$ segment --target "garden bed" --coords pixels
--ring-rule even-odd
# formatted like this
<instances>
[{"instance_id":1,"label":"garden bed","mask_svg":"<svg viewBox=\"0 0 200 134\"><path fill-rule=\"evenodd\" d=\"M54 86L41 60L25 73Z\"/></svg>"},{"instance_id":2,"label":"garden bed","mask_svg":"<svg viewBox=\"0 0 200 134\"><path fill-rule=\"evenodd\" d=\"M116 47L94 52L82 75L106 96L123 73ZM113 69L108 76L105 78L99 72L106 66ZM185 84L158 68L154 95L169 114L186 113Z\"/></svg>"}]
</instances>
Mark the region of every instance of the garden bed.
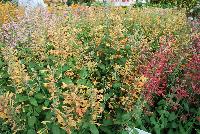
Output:
<instances>
[{"instance_id":1,"label":"garden bed","mask_svg":"<svg viewBox=\"0 0 200 134\"><path fill-rule=\"evenodd\" d=\"M184 133L188 134L193 133L198 133L200 124L200 97L199 68L200 59L199 55L200 47L200 32L198 27L192 28L188 23L185 10L153 8L136 8L79 6L63 7L51 7L46 11L36 10L27 15L23 15L23 10L11 5L1 4L0 9L1 15L0 22L1 27L0 32L0 113L1 122L0 131L7 133L34 134L37 133L42 134L51 133L55 134L64 133L96 134L103 133L109 134L116 133L127 133L126 128L132 128L136 127L152 133ZM9 7L14 12L2 12L4 9ZM200 24L197 20L196 25Z\"/></svg>"}]
</instances>

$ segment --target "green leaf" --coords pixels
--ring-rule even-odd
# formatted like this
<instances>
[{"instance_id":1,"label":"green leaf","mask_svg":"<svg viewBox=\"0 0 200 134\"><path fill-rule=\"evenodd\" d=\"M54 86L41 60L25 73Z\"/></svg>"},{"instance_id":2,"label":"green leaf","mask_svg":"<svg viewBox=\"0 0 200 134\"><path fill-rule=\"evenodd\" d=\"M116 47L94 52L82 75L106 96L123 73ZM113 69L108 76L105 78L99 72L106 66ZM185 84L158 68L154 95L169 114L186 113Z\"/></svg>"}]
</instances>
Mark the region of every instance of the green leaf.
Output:
<instances>
[{"instance_id":1,"label":"green leaf","mask_svg":"<svg viewBox=\"0 0 200 134\"><path fill-rule=\"evenodd\" d=\"M41 93L37 93L35 96L35 98L40 100L45 98L45 96Z\"/></svg>"},{"instance_id":2,"label":"green leaf","mask_svg":"<svg viewBox=\"0 0 200 134\"><path fill-rule=\"evenodd\" d=\"M158 104L159 105L165 105L166 101L165 103L165 99L164 101L163 99L159 101Z\"/></svg>"},{"instance_id":3,"label":"green leaf","mask_svg":"<svg viewBox=\"0 0 200 134\"><path fill-rule=\"evenodd\" d=\"M66 65L65 64L62 68L62 72L64 72L70 69L70 67Z\"/></svg>"},{"instance_id":4,"label":"green leaf","mask_svg":"<svg viewBox=\"0 0 200 134\"><path fill-rule=\"evenodd\" d=\"M177 117L173 111L171 114L170 112L169 121L172 121L176 119Z\"/></svg>"},{"instance_id":5,"label":"green leaf","mask_svg":"<svg viewBox=\"0 0 200 134\"><path fill-rule=\"evenodd\" d=\"M110 100L110 96L111 98L112 94L105 94L104 99L106 102L109 98Z\"/></svg>"},{"instance_id":6,"label":"green leaf","mask_svg":"<svg viewBox=\"0 0 200 134\"><path fill-rule=\"evenodd\" d=\"M36 63L32 62L30 62L29 65L30 68L35 68L37 66Z\"/></svg>"},{"instance_id":7,"label":"green leaf","mask_svg":"<svg viewBox=\"0 0 200 134\"><path fill-rule=\"evenodd\" d=\"M131 119L131 114L129 113L125 113L127 114L123 114L122 117L123 120L127 120Z\"/></svg>"},{"instance_id":8,"label":"green leaf","mask_svg":"<svg viewBox=\"0 0 200 134\"><path fill-rule=\"evenodd\" d=\"M31 129L30 128L27 132L27 134L36 134L35 130Z\"/></svg>"},{"instance_id":9,"label":"green leaf","mask_svg":"<svg viewBox=\"0 0 200 134\"><path fill-rule=\"evenodd\" d=\"M0 48L3 48L4 46L4 44L0 43Z\"/></svg>"},{"instance_id":10,"label":"green leaf","mask_svg":"<svg viewBox=\"0 0 200 134\"><path fill-rule=\"evenodd\" d=\"M117 61L118 64L123 65L126 63L127 60L128 59L123 57L118 60Z\"/></svg>"},{"instance_id":11,"label":"green leaf","mask_svg":"<svg viewBox=\"0 0 200 134\"><path fill-rule=\"evenodd\" d=\"M4 64L5 63L1 61L1 60L0 58L0 69Z\"/></svg>"},{"instance_id":12,"label":"green leaf","mask_svg":"<svg viewBox=\"0 0 200 134\"><path fill-rule=\"evenodd\" d=\"M177 128L177 123L175 121L171 123L172 128Z\"/></svg>"},{"instance_id":13,"label":"green leaf","mask_svg":"<svg viewBox=\"0 0 200 134\"><path fill-rule=\"evenodd\" d=\"M168 132L168 134L173 134L174 132L172 128L170 128Z\"/></svg>"},{"instance_id":14,"label":"green leaf","mask_svg":"<svg viewBox=\"0 0 200 134\"><path fill-rule=\"evenodd\" d=\"M96 126L97 125L92 124L91 126L90 124L90 130L92 134L99 134L99 132Z\"/></svg>"},{"instance_id":15,"label":"green leaf","mask_svg":"<svg viewBox=\"0 0 200 134\"><path fill-rule=\"evenodd\" d=\"M33 116L29 118L28 119L28 125L30 128L34 127L34 123L35 124L37 119L35 118L37 117Z\"/></svg>"},{"instance_id":16,"label":"green leaf","mask_svg":"<svg viewBox=\"0 0 200 134\"><path fill-rule=\"evenodd\" d=\"M38 106L38 104L35 98L31 97L29 100L32 105L37 106Z\"/></svg>"},{"instance_id":17,"label":"green leaf","mask_svg":"<svg viewBox=\"0 0 200 134\"><path fill-rule=\"evenodd\" d=\"M47 111L45 114L45 120L51 120L54 115L55 114L51 111Z\"/></svg>"},{"instance_id":18,"label":"green leaf","mask_svg":"<svg viewBox=\"0 0 200 134\"><path fill-rule=\"evenodd\" d=\"M98 64L99 68L103 70L104 72L106 69L106 68L104 64L99 64L99 66Z\"/></svg>"},{"instance_id":19,"label":"green leaf","mask_svg":"<svg viewBox=\"0 0 200 134\"><path fill-rule=\"evenodd\" d=\"M54 124L52 127L52 133L55 134L60 134L60 129L58 125Z\"/></svg>"},{"instance_id":20,"label":"green leaf","mask_svg":"<svg viewBox=\"0 0 200 134\"><path fill-rule=\"evenodd\" d=\"M86 86L90 88L94 87L93 86L92 82L89 80L87 80Z\"/></svg>"},{"instance_id":21,"label":"green leaf","mask_svg":"<svg viewBox=\"0 0 200 134\"><path fill-rule=\"evenodd\" d=\"M23 102L28 100L28 96L25 96L18 94L16 96L16 101L19 102Z\"/></svg>"},{"instance_id":22,"label":"green leaf","mask_svg":"<svg viewBox=\"0 0 200 134\"><path fill-rule=\"evenodd\" d=\"M179 129L181 134L186 134L186 132L184 128L180 123L179 125Z\"/></svg>"},{"instance_id":23,"label":"green leaf","mask_svg":"<svg viewBox=\"0 0 200 134\"><path fill-rule=\"evenodd\" d=\"M57 68L56 73L55 71L55 76L53 77L57 78L60 78L62 75L62 68L60 64Z\"/></svg>"},{"instance_id":24,"label":"green leaf","mask_svg":"<svg viewBox=\"0 0 200 134\"><path fill-rule=\"evenodd\" d=\"M64 82L66 84L73 84L72 80L70 78L66 77L63 79L62 78L62 82Z\"/></svg>"},{"instance_id":25,"label":"green leaf","mask_svg":"<svg viewBox=\"0 0 200 134\"><path fill-rule=\"evenodd\" d=\"M150 120L152 124L156 125L157 123L154 117L150 117Z\"/></svg>"},{"instance_id":26,"label":"green leaf","mask_svg":"<svg viewBox=\"0 0 200 134\"><path fill-rule=\"evenodd\" d=\"M35 108L35 110L38 114L39 113L43 111L42 109L42 106L39 106Z\"/></svg>"},{"instance_id":27,"label":"green leaf","mask_svg":"<svg viewBox=\"0 0 200 134\"><path fill-rule=\"evenodd\" d=\"M154 128L154 129L156 133L157 134L161 134L161 130L159 125L157 123Z\"/></svg>"},{"instance_id":28,"label":"green leaf","mask_svg":"<svg viewBox=\"0 0 200 134\"><path fill-rule=\"evenodd\" d=\"M84 127L84 129L88 128L90 124L88 122L84 122L82 126L83 129Z\"/></svg>"},{"instance_id":29,"label":"green leaf","mask_svg":"<svg viewBox=\"0 0 200 134\"><path fill-rule=\"evenodd\" d=\"M81 79L83 79L87 78L88 74L88 72L86 68L85 68L81 69L81 70L79 74Z\"/></svg>"},{"instance_id":30,"label":"green leaf","mask_svg":"<svg viewBox=\"0 0 200 134\"><path fill-rule=\"evenodd\" d=\"M112 120L108 120L104 119L103 121L103 125L108 126L108 125L112 125L113 124Z\"/></svg>"},{"instance_id":31,"label":"green leaf","mask_svg":"<svg viewBox=\"0 0 200 134\"><path fill-rule=\"evenodd\" d=\"M111 127L105 126L100 126L101 131L102 131L106 134L112 134L115 133L110 130L113 130L109 128Z\"/></svg>"},{"instance_id":32,"label":"green leaf","mask_svg":"<svg viewBox=\"0 0 200 134\"><path fill-rule=\"evenodd\" d=\"M85 79L79 79L78 81L77 79L77 84L80 85L87 85L87 80Z\"/></svg>"},{"instance_id":33,"label":"green leaf","mask_svg":"<svg viewBox=\"0 0 200 134\"><path fill-rule=\"evenodd\" d=\"M189 108L188 103L184 103L184 109L188 112L189 112Z\"/></svg>"},{"instance_id":34,"label":"green leaf","mask_svg":"<svg viewBox=\"0 0 200 134\"><path fill-rule=\"evenodd\" d=\"M124 130L122 130L121 134L129 134L129 132Z\"/></svg>"},{"instance_id":35,"label":"green leaf","mask_svg":"<svg viewBox=\"0 0 200 134\"><path fill-rule=\"evenodd\" d=\"M119 82L115 82L113 85L114 90L115 89L119 89L121 87L121 83Z\"/></svg>"},{"instance_id":36,"label":"green leaf","mask_svg":"<svg viewBox=\"0 0 200 134\"><path fill-rule=\"evenodd\" d=\"M45 100L44 104L47 108L48 107L50 102L48 101L50 100Z\"/></svg>"}]
</instances>

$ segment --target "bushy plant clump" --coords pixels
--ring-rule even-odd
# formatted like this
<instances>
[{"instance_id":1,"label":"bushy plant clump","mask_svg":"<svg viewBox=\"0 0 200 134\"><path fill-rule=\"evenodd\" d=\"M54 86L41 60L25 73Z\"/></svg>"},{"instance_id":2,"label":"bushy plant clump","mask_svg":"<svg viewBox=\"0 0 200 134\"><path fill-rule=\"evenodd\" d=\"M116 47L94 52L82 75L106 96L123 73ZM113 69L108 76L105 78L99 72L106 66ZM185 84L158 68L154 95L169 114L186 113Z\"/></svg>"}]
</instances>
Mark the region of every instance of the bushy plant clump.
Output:
<instances>
[{"instance_id":1,"label":"bushy plant clump","mask_svg":"<svg viewBox=\"0 0 200 134\"><path fill-rule=\"evenodd\" d=\"M198 82L199 77L198 72L192 70L198 69L197 62L199 57L195 53L198 45L193 45L191 41L191 29L187 22L187 18L184 10L152 8L144 8L126 9L118 7L97 7L73 6L71 7L66 7L56 10L53 8L48 11L42 11L38 9L28 15L17 16L18 19L2 24L0 31L0 77L0 86L1 90L0 103L0 118L12 128L6 127L1 127L2 131L10 131L21 134L44 133L91 133L95 134L102 133L127 133L125 128L130 127L139 126L151 131L148 127L150 125L154 128L158 128L156 132L165 132L167 128L174 128L174 126L167 126L162 124L155 125L158 121L155 119L159 118L182 123L182 119L176 118L176 111L169 115L170 110L165 108L182 106L192 108L197 111L183 111L179 112L178 116L188 113L188 117L194 118L198 118L198 105L193 105L199 102L199 98L192 102L192 95L199 97ZM194 132L199 125L196 121L186 125L184 129L190 129L189 132ZM167 112L170 118L158 115L160 109ZM195 31L192 36L198 41L199 32ZM163 103L158 110L156 105L159 100ZM148 122L148 112L153 114ZM164 105L169 102L170 105Z\"/></svg>"},{"instance_id":2,"label":"bushy plant clump","mask_svg":"<svg viewBox=\"0 0 200 134\"><path fill-rule=\"evenodd\" d=\"M15 21L17 20L17 16L19 16L23 14L23 10L18 8L16 8L16 6L8 2L6 3L2 3L0 0L0 26L5 23L7 23L11 21Z\"/></svg>"},{"instance_id":3,"label":"bushy plant clump","mask_svg":"<svg viewBox=\"0 0 200 134\"><path fill-rule=\"evenodd\" d=\"M197 4L199 0L151 0L151 3L164 4L162 5L168 4L166 5L170 4L178 7L183 7L189 9L193 8L193 7L197 5L195 4Z\"/></svg>"}]
</instances>

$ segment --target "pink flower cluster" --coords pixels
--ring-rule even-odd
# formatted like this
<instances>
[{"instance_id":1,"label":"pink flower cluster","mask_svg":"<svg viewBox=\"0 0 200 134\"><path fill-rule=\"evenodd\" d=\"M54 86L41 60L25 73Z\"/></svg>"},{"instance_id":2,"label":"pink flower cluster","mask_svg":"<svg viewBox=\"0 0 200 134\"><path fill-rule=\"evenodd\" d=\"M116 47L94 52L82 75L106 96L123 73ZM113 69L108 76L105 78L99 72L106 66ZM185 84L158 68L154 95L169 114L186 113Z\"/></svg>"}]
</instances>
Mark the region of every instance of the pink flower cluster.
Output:
<instances>
[{"instance_id":1,"label":"pink flower cluster","mask_svg":"<svg viewBox=\"0 0 200 134\"><path fill-rule=\"evenodd\" d=\"M161 96L165 96L166 92L167 84L167 77L169 73L173 72L173 71L176 66L176 62L172 64L171 63L171 59L173 60L174 55L171 46L171 44L175 43L176 40L171 35L166 38L167 37L161 37L159 47L160 47L159 51L155 52L152 58L147 65L143 70L143 75L148 78L148 81L145 86L146 91L145 95L146 95L147 100L151 100L153 96L152 96L153 94L163 97Z\"/></svg>"},{"instance_id":2,"label":"pink flower cluster","mask_svg":"<svg viewBox=\"0 0 200 134\"><path fill-rule=\"evenodd\" d=\"M194 102L192 101L194 95L200 95L200 35L200 31L199 27L195 27L193 29L192 42L192 43L189 47L185 53L185 57L181 57L184 59L179 59L177 55L173 52L173 48L172 45L177 42L176 41L173 35L166 36L162 36L160 39L159 50L153 54L147 65L143 68L142 74L146 77L148 78L148 81L145 85L145 96L146 100L152 104L153 104L154 95L157 96L165 98L166 94L170 92L171 93L179 100L188 98L186 99L190 102ZM169 87L167 86L173 83L168 83L168 81L170 74L172 74L175 68L177 68L182 71L183 74L180 74L174 78L174 85L173 85ZM197 25L200 26L200 21L196 21L195 26ZM180 62L182 61L186 61L184 63Z\"/></svg>"}]
</instances>

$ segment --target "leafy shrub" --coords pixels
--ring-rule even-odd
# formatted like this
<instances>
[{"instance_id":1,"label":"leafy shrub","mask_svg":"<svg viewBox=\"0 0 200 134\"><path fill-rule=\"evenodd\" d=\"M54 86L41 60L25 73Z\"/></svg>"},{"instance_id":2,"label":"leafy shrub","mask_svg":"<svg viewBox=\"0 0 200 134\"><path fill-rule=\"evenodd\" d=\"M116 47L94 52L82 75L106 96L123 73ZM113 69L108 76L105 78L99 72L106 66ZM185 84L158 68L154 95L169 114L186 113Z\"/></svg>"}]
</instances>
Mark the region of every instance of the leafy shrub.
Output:
<instances>
[{"instance_id":1,"label":"leafy shrub","mask_svg":"<svg viewBox=\"0 0 200 134\"><path fill-rule=\"evenodd\" d=\"M189 9L193 8L193 7L197 4L198 0L191 0L193 1L189 0L152 0L151 3L167 4L169 4L174 5L180 7L185 7Z\"/></svg>"}]
</instances>

